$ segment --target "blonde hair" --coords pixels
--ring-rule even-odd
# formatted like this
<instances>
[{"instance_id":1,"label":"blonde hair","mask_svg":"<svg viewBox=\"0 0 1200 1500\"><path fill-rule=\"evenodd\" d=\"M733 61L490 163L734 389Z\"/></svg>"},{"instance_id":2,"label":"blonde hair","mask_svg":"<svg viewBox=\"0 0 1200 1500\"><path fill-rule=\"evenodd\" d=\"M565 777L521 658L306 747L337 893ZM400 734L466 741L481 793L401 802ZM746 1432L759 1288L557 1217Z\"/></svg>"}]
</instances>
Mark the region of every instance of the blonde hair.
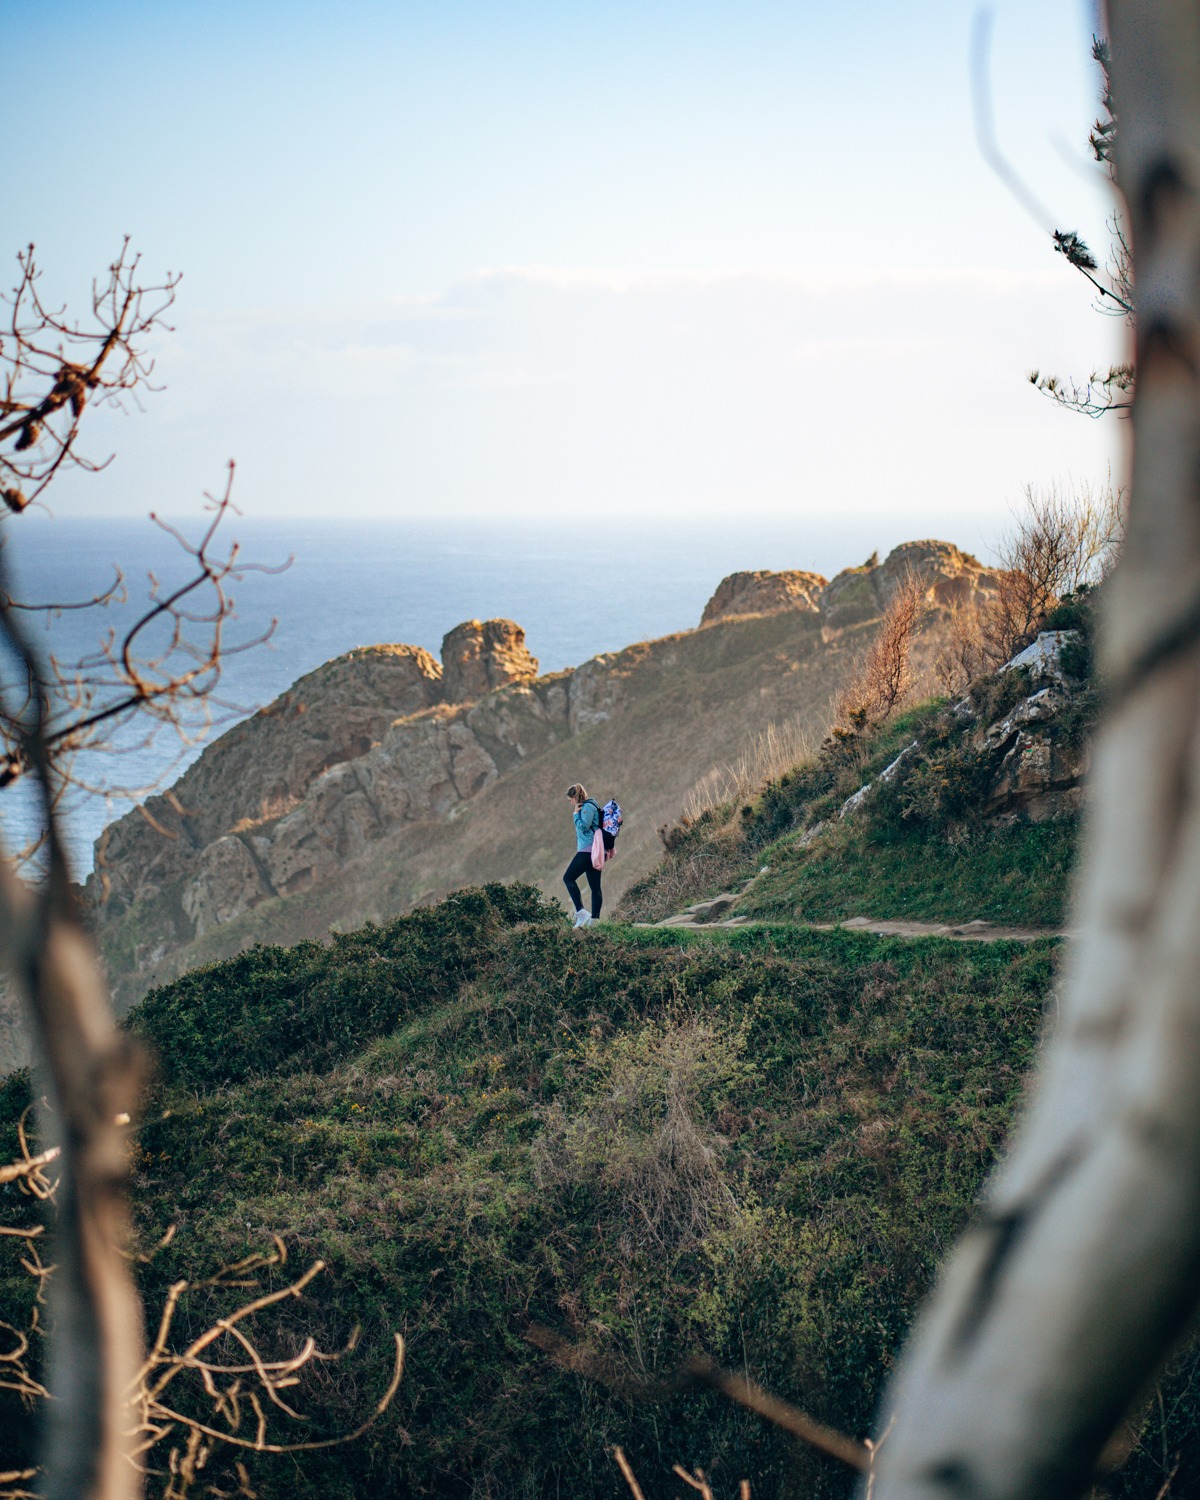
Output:
<instances>
[{"instance_id":1,"label":"blonde hair","mask_svg":"<svg viewBox=\"0 0 1200 1500\"><path fill-rule=\"evenodd\" d=\"M568 788L567 795L580 805L587 799L586 789L580 784L574 784Z\"/></svg>"}]
</instances>

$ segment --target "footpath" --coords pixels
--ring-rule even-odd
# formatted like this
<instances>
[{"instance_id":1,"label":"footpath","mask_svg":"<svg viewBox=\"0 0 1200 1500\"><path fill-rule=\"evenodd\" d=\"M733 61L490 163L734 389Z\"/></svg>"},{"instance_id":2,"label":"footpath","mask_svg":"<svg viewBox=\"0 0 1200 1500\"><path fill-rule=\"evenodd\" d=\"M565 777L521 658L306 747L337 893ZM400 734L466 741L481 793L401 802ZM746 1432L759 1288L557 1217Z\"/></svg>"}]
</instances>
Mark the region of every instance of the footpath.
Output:
<instances>
[{"instance_id":1,"label":"footpath","mask_svg":"<svg viewBox=\"0 0 1200 1500\"><path fill-rule=\"evenodd\" d=\"M979 919L957 924L901 919L895 920L856 916L836 922L796 923L822 930L842 929L905 938L937 937L969 942L1019 941L1028 942L1071 935L1068 930L1049 927L993 924ZM741 894L727 892L687 907L681 912L654 923L637 923L637 927L705 931L752 925L757 919L744 915L728 915Z\"/></svg>"}]
</instances>

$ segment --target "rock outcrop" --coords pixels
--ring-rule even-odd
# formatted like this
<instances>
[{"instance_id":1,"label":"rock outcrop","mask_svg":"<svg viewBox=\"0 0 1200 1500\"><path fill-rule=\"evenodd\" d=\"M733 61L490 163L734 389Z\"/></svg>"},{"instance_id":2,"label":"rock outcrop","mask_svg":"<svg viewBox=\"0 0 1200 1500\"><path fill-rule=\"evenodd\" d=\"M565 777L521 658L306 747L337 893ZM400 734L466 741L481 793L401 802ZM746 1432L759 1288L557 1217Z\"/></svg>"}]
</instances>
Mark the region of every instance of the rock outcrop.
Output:
<instances>
[{"instance_id":1,"label":"rock outcrop","mask_svg":"<svg viewBox=\"0 0 1200 1500\"><path fill-rule=\"evenodd\" d=\"M444 695L447 701L453 703L473 701L487 693L510 683L531 680L537 676L538 663L525 646L525 631L512 620L494 619L484 622L471 620L458 625L444 637L441 650Z\"/></svg>"},{"instance_id":2,"label":"rock outcrop","mask_svg":"<svg viewBox=\"0 0 1200 1500\"><path fill-rule=\"evenodd\" d=\"M820 609L819 598L828 581L821 574L796 570L776 572L756 570L732 573L723 579L706 605L700 623L706 625L718 620L744 615L773 613L779 610L796 608L813 611Z\"/></svg>"},{"instance_id":3,"label":"rock outcrop","mask_svg":"<svg viewBox=\"0 0 1200 1500\"><path fill-rule=\"evenodd\" d=\"M1062 663L1064 649L1078 639L1075 631L1045 632L998 670L997 680L1019 671L1032 690L995 720L976 701L975 690L944 711L981 771L983 784L977 812L982 819L995 822L1040 821L1081 810L1084 780L1090 764L1089 738L1073 731L1069 720L1088 684L1071 676ZM839 820L859 814L879 787L896 781L922 762L922 744L915 738L874 778L848 797L838 811Z\"/></svg>"},{"instance_id":4,"label":"rock outcrop","mask_svg":"<svg viewBox=\"0 0 1200 1500\"><path fill-rule=\"evenodd\" d=\"M299 805L315 781L329 768L364 755L396 719L421 712L442 700L442 669L426 650L406 645L383 645L354 650L306 675L270 705L228 730L212 743L167 793L148 798L144 805L110 825L97 845L95 888L120 908L161 891L175 881L190 877L208 846L240 830L284 815ZM244 870L244 860L227 847L222 857L227 870L232 859Z\"/></svg>"},{"instance_id":5,"label":"rock outcrop","mask_svg":"<svg viewBox=\"0 0 1200 1500\"><path fill-rule=\"evenodd\" d=\"M949 542L926 540L906 543L895 548L881 564L875 556L863 566L845 569L828 582L821 574L796 570L776 572L761 570L732 573L723 579L706 605L700 623L706 626L718 620L795 609L817 612L833 627L853 626L877 618L886 607L898 583L912 574L924 585L927 610L940 613L993 595L998 587L998 574Z\"/></svg>"},{"instance_id":6,"label":"rock outcrop","mask_svg":"<svg viewBox=\"0 0 1200 1500\"><path fill-rule=\"evenodd\" d=\"M1028 674L1033 691L995 723L976 730L975 746L1000 757L984 811L993 818L1039 821L1081 808L1083 781L1090 764L1089 742L1064 731L1064 721L1080 689L1062 666L1063 648L1076 638L1072 631L1042 633L1037 640L1008 663L1003 671L1022 670Z\"/></svg>"},{"instance_id":7,"label":"rock outcrop","mask_svg":"<svg viewBox=\"0 0 1200 1500\"><path fill-rule=\"evenodd\" d=\"M908 542L894 549L882 563L872 563L840 572L830 581L817 602L830 626L848 626L877 617L887 605L897 585L906 577L913 575L925 586L925 602L929 610L941 612L992 596L998 588L998 574L952 544L931 540Z\"/></svg>"},{"instance_id":8,"label":"rock outcrop","mask_svg":"<svg viewBox=\"0 0 1200 1500\"><path fill-rule=\"evenodd\" d=\"M496 775L495 765L466 728L423 716L444 704L469 705L498 687L536 677L537 663L525 647L524 630L509 620L470 621L458 626L444 637L442 666L422 647L383 645L353 650L300 679L287 693L213 742L173 787L107 828L97 850L95 889L104 906L121 909L181 882L180 914L199 936L271 896L307 889L332 861L350 858L383 829L399 804L402 817L441 816L463 795L472 795ZM399 721L411 727L389 747L391 774L378 779L368 758Z\"/></svg>"}]
</instances>

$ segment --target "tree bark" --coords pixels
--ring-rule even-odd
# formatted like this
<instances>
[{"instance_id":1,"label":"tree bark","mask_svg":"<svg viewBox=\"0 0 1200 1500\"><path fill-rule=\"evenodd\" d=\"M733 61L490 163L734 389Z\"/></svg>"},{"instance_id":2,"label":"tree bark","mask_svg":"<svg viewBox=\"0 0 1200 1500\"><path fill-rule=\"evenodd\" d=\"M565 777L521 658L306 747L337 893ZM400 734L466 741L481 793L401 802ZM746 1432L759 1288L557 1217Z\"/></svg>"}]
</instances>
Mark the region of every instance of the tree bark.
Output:
<instances>
[{"instance_id":1,"label":"tree bark","mask_svg":"<svg viewBox=\"0 0 1200 1500\"><path fill-rule=\"evenodd\" d=\"M1046 1048L1033 1100L1008 1161L992 1180L974 1223L952 1255L884 1404L897 1423L879 1452L874 1500L1051 1500L1079 1492L1089 1482L1104 1443L1178 1337L1200 1294L1200 5L1194 0L1109 0L1113 90L1120 115L1115 159L1131 223L1137 279L1137 366L1130 520L1125 554L1111 583L1102 652L1110 703L1097 739L1084 866L1075 896L1079 939L1065 975L1059 1023Z\"/></svg>"},{"instance_id":2,"label":"tree bark","mask_svg":"<svg viewBox=\"0 0 1200 1500\"><path fill-rule=\"evenodd\" d=\"M50 1093L49 1121L61 1144L53 1249L55 1265L49 1286L50 1330L47 1384L51 1394L42 1457L45 1500L135 1500L142 1492L142 1476L132 1461L132 1414L128 1399L143 1357L142 1310L123 1254L130 1236L126 1198L127 1140L120 1122L134 1109L143 1071L138 1052L116 1027L93 947L71 912L60 856L46 892L31 892L0 856L0 961L25 994Z\"/></svg>"}]
</instances>

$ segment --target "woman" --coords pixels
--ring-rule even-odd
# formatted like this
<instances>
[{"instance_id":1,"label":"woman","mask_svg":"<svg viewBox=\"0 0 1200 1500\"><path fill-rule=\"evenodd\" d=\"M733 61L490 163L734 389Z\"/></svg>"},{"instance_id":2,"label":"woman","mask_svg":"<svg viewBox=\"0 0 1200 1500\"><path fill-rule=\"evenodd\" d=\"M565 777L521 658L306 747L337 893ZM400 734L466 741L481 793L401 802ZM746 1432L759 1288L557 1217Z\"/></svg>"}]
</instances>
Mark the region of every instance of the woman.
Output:
<instances>
[{"instance_id":1,"label":"woman","mask_svg":"<svg viewBox=\"0 0 1200 1500\"><path fill-rule=\"evenodd\" d=\"M602 905L601 872L592 866L591 851L594 835L601 824L600 808L594 800L589 798L583 785L574 784L570 787L567 794L573 805L577 844L577 851L562 878L575 910L574 927L586 927L599 918ZM578 879L581 874L586 874L591 894L591 915L582 908Z\"/></svg>"}]
</instances>

